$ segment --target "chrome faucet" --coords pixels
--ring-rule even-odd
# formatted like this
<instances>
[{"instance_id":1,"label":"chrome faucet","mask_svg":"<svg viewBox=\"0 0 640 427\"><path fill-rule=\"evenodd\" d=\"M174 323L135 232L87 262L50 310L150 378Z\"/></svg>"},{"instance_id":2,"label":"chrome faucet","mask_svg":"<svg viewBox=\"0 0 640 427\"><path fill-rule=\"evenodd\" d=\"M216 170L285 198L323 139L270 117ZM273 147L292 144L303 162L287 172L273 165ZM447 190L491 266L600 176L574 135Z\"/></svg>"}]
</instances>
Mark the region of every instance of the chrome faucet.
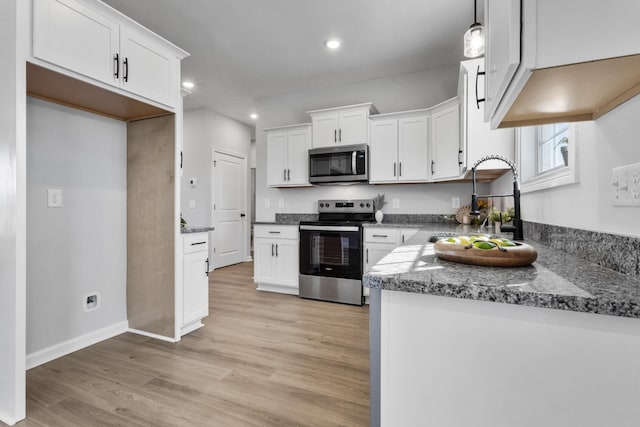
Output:
<instances>
[{"instance_id":1,"label":"chrome faucet","mask_svg":"<svg viewBox=\"0 0 640 427\"><path fill-rule=\"evenodd\" d=\"M478 160L472 167L472 180L473 185L472 204L471 214L477 216L481 215L478 209L478 198L503 197L513 197L515 214L513 221L513 225L506 225L502 224L500 230L504 232L513 232L513 240L523 240L523 222L521 218L520 205L520 190L518 178L518 172L514 162L505 157L497 155L489 155ZM499 160L508 164L511 169L513 177L513 194L491 195L477 195L476 188L476 168L482 163L489 160Z\"/></svg>"}]
</instances>

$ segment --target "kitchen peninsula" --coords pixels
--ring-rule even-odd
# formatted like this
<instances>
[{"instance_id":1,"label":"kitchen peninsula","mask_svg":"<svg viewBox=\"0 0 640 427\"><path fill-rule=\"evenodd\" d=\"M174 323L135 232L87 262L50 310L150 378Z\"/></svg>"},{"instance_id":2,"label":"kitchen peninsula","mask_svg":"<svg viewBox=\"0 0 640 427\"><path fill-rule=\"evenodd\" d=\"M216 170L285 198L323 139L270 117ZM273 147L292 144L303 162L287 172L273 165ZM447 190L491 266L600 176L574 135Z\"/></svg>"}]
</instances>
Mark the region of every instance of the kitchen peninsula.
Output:
<instances>
[{"instance_id":1,"label":"kitchen peninsula","mask_svg":"<svg viewBox=\"0 0 640 427\"><path fill-rule=\"evenodd\" d=\"M364 276L363 285L370 288L370 318L372 425L503 426L571 426L634 425L640 417L640 410L634 402L640 388L640 282L637 276L618 273L536 242L528 242L538 250L538 260L531 266L515 268L476 267L439 260L433 252L432 236L445 233L446 225L424 227L410 239L387 255Z\"/></svg>"}]
</instances>

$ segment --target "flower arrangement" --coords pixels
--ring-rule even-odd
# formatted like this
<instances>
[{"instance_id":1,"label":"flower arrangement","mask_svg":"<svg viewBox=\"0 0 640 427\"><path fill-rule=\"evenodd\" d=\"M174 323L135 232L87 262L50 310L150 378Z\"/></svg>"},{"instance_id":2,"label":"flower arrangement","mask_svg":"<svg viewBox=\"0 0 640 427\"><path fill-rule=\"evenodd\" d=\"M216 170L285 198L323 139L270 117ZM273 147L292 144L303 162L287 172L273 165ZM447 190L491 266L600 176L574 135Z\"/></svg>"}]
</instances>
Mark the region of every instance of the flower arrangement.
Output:
<instances>
[{"instance_id":1,"label":"flower arrangement","mask_svg":"<svg viewBox=\"0 0 640 427\"><path fill-rule=\"evenodd\" d=\"M388 203L384 200L385 198L384 192L383 194L377 194L377 196L373 198L373 203L374 211L376 211L381 210L383 206Z\"/></svg>"}]
</instances>

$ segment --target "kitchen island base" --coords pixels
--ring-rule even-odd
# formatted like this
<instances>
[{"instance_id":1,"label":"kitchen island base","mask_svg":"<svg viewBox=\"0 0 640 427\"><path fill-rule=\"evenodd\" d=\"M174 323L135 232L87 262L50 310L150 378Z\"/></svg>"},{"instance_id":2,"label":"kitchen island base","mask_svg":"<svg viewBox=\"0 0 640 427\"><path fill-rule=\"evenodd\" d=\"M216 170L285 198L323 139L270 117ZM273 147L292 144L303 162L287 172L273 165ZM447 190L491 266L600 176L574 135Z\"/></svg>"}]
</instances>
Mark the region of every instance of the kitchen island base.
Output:
<instances>
[{"instance_id":1,"label":"kitchen island base","mask_svg":"<svg viewBox=\"0 0 640 427\"><path fill-rule=\"evenodd\" d=\"M371 329L371 377L372 426L431 425L442 427L473 426L477 427L600 426L606 425L625 426L637 425L640 415L637 397L640 392L640 323L636 319L499 303L376 289L372 289L370 319L379 322L380 332Z\"/></svg>"}]
</instances>

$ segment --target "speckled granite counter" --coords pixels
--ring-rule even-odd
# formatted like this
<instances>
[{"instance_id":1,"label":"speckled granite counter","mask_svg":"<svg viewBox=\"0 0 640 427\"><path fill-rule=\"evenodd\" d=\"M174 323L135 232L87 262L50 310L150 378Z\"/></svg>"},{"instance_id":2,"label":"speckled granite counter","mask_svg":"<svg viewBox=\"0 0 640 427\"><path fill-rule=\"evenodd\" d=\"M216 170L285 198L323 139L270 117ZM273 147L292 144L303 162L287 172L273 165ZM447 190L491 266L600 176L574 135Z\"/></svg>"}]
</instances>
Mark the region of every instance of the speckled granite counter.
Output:
<instances>
[{"instance_id":1,"label":"speckled granite counter","mask_svg":"<svg viewBox=\"0 0 640 427\"><path fill-rule=\"evenodd\" d=\"M181 233L183 234L198 233L203 232L214 231L215 227L211 226L197 227L193 226L189 226L187 227L181 228Z\"/></svg>"},{"instance_id":2,"label":"speckled granite counter","mask_svg":"<svg viewBox=\"0 0 640 427\"><path fill-rule=\"evenodd\" d=\"M385 257L364 276L363 284L369 288L420 293L461 298L618 316L640 318L640 279L612 271L546 246L536 242L530 242L538 252L538 259L532 266L513 268L479 267L450 262L438 259L429 240L434 234L450 231L458 232L459 227L439 225L426 226L404 244Z\"/></svg>"}]
</instances>

